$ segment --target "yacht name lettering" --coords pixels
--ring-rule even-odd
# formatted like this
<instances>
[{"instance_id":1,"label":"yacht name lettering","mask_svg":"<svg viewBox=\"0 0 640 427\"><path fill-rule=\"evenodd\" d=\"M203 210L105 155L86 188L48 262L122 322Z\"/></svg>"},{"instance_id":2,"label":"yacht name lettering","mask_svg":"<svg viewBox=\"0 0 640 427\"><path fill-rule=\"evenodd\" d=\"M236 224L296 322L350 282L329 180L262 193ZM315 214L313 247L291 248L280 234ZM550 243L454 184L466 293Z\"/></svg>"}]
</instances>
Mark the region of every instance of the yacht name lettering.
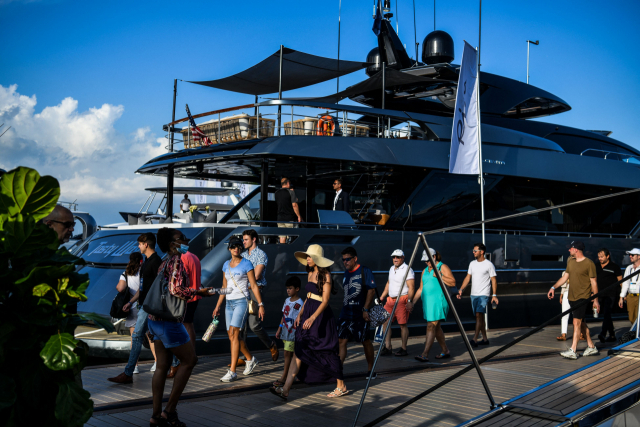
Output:
<instances>
[{"instance_id":1,"label":"yacht name lettering","mask_svg":"<svg viewBox=\"0 0 640 427\"><path fill-rule=\"evenodd\" d=\"M110 256L119 256L131 253L137 250L137 241L129 241L122 245L118 245L114 244L110 245L106 242L101 243L91 252L86 256L90 256L94 254L104 254L104 257Z\"/></svg>"}]
</instances>

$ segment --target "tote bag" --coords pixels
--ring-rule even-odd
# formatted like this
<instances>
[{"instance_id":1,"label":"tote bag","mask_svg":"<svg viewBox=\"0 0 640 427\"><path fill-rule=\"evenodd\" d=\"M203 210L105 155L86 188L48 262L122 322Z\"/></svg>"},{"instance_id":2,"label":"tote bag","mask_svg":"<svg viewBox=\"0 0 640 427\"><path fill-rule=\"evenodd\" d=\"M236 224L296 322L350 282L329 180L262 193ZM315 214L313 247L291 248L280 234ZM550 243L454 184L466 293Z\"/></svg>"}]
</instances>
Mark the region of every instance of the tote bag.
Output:
<instances>
[{"instance_id":1,"label":"tote bag","mask_svg":"<svg viewBox=\"0 0 640 427\"><path fill-rule=\"evenodd\" d=\"M168 321L176 321L184 316L186 308L186 301L171 294L169 290L169 279L166 279L164 272L158 274L150 288L143 305L145 312L160 319ZM183 283L189 283L183 268ZM179 258L174 262L174 272L177 265Z\"/></svg>"},{"instance_id":2,"label":"tote bag","mask_svg":"<svg viewBox=\"0 0 640 427\"><path fill-rule=\"evenodd\" d=\"M127 277L126 272L122 272L127 282L127 287L123 291L118 293L113 299L110 311L110 316L114 319L120 319L128 317L129 312L125 312L121 309L129 302L130 298L129 299L130 294L128 286L128 281Z\"/></svg>"}]
</instances>

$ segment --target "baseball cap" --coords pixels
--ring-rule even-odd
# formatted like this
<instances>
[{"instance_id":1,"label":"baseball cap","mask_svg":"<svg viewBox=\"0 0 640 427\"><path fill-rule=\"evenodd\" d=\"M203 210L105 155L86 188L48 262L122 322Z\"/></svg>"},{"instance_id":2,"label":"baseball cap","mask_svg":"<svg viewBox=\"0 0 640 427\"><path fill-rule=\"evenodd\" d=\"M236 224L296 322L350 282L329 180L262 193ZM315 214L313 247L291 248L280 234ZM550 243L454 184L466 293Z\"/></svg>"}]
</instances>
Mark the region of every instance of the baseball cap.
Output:
<instances>
[{"instance_id":1,"label":"baseball cap","mask_svg":"<svg viewBox=\"0 0 640 427\"><path fill-rule=\"evenodd\" d=\"M404 257L405 256L403 251L400 249L395 249L391 255L392 257L395 256L400 256Z\"/></svg>"},{"instance_id":2,"label":"baseball cap","mask_svg":"<svg viewBox=\"0 0 640 427\"><path fill-rule=\"evenodd\" d=\"M626 254L633 255L640 255L640 249L636 248L631 249L633 250L627 251L626 250Z\"/></svg>"},{"instance_id":3,"label":"baseball cap","mask_svg":"<svg viewBox=\"0 0 640 427\"><path fill-rule=\"evenodd\" d=\"M583 242L579 241L572 241L568 246L567 244L567 249L574 248L583 251L585 251L585 246Z\"/></svg>"},{"instance_id":4,"label":"baseball cap","mask_svg":"<svg viewBox=\"0 0 640 427\"><path fill-rule=\"evenodd\" d=\"M421 261L427 261L428 259L427 255L425 250L423 250L423 252L422 256ZM430 254L431 252L432 257L434 257L436 256L436 252L433 248L429 248Z\"/></svg>"}]
</instances>

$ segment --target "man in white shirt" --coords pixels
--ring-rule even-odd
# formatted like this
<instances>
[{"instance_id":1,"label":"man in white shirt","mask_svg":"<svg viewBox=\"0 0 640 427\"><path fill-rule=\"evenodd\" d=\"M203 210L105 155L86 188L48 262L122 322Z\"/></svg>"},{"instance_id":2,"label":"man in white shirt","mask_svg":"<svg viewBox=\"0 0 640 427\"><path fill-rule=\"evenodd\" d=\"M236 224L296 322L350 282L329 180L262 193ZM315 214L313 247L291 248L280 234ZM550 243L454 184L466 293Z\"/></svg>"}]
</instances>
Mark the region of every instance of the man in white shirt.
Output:
<instances>
[{"instance_id":1,"label":"man in white shirt","mask_svg":"<svg viewBox=\"0 0 640 427\"><path fill-rule=\"evenodd\" d=\"M619 307L622 308L626 299L629 319L632 324L635 323L638 316L638 310L640 287L640 274L639 274L624 282L623 281L619 302ZM629 256L632 264L627 267L624 273L624 277L626 277L640 269L640 249L636 248L626 252Z\"/></svg>"},{"instance_id":2,"label":"man in white shirt","mask_svg":"<svg viewBox=\"0 0 640 427\"><path fill-rule=\"evenodd\" d=\"M475 260L470 263L467 276L465 278L458 293L457 298L460 300L463 292L471 280L471 301L473 311L476 317L476 324L474 338L470 342L473 347L477 347L478 344L483 345L488 345L489 341L486 331L485 314L490 295L492 304L498 304L497 291L497 282L495 268L493 264L485 258L486 246L481 243L474 244L473 255ZM481 333L484 339L479 342L477 341Z\"/></svg>"},{"instance_id":3,"label":"man in white shirt","mask_svg":"<svg viewBox=\"0 0 640 427\"><path fill-rule=\"evenodd\" d=\"M342 179L334 179L333 188L336 192L333 203L333 211L342 211L349 212L349 194L342 190Z\"/></svg>"},{"instance_id":4,"label":"man in white shirt","mask_svg":"<svg viewBox=\"0 0 640 427\"><path fill-rule=\"evenodd\" d=\"M185 198L181 201L180 206L181 212L186 213L184 212L189 212L191 204L191 202L189 198L188 199L188 194L185 194L184 197Z\"/></svg>"},{"instance_id":5,"label":"man in white shirt","mask_svg":"<svg viewBox=\"0 0 640 427\"><path fill-rule=\"evenodd\" d=\"M389 277L382 294L379 300L383 300L388 296L385 303L385 308L387 312L391 313L395 304L396 299L399 299L397 308L393 319L390 318L383 326L386 330L387 323L395 319L401 328L402 348L393 354L396 356L408 356L407 345L409 334L407 323L410 312L407 307L407 303L412 302L415 290L414 283L414 272L404 261L404 254L401 249L397 249L391 254L393 261L393 265L389 272ZM388 333L385 342L385 347L380 354L385 355L391 354L392 350L391 343L391 333ZM401 285L408 268L408 272L405 285Z\"/></svg>"}]
</instances>

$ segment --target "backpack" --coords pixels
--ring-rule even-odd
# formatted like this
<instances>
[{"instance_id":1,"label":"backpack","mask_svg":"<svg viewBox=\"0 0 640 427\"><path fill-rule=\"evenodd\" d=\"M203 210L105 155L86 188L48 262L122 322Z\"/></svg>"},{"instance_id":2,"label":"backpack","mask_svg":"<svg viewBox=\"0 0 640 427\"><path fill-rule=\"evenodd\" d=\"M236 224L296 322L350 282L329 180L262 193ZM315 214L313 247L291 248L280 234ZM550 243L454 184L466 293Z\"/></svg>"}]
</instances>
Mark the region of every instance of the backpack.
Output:
<instances>
[{"instance_id":1,"label":"backpack","mask_svg":"<svg viewBox=\"0 0 640 427\"><path fill-rule=\"evenodd\" d=\"M122 310L125 304L126 304L130 301L129 294L128 279L125 271L123 274L127 283L127 287L123 291L118 293L114 298L112 302L110 312L110 316L114 319L120 319L128 317L129 313Z\"/></svg>"}]
</instances>

